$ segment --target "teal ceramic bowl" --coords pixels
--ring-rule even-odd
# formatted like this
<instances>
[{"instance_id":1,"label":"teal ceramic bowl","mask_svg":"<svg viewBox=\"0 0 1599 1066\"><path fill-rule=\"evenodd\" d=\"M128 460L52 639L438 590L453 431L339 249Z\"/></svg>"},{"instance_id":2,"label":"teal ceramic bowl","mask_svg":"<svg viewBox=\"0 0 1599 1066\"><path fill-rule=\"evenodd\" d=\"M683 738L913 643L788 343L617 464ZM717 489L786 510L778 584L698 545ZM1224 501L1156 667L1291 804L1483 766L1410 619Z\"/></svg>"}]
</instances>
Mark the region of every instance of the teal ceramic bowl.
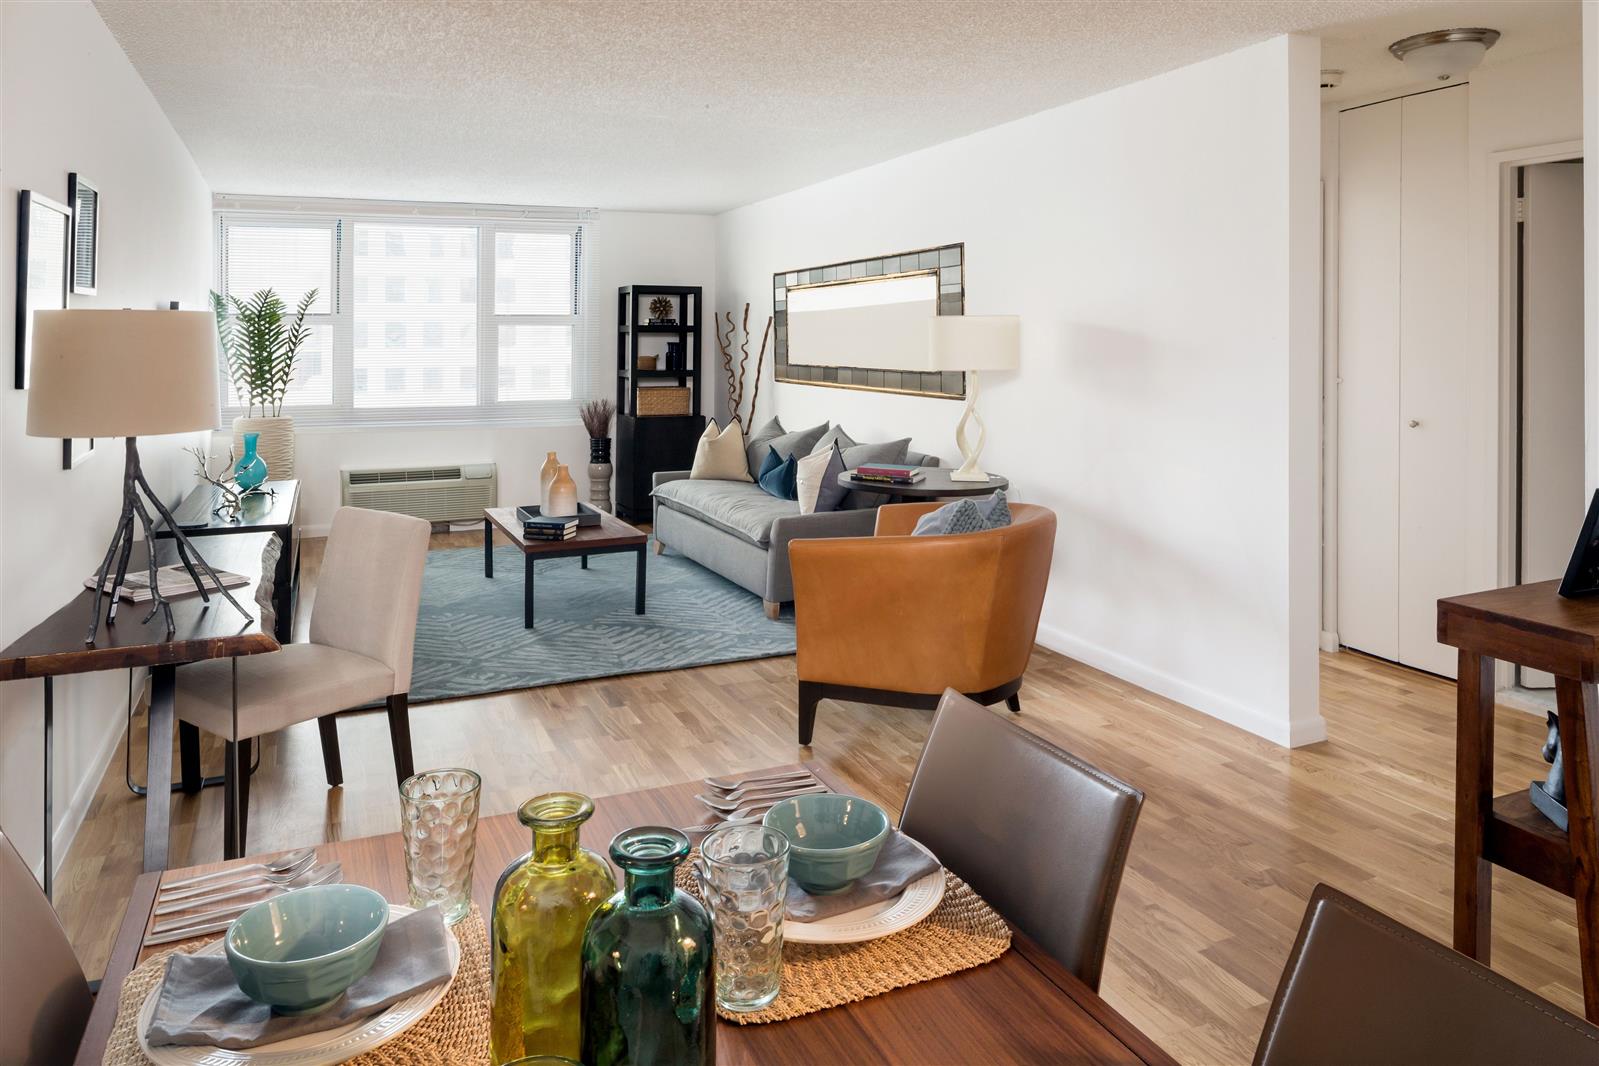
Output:
<instances>
[{"instance_id":1,"label":"teal ceramic bowl","mask_svg":"<svg viewBox=\"0 0 1599 1066\"><path fill-rule=\"evenodd\" d=\"M783 800L765 814L763 824L784 834L790 841L789 874L801 887L814 894L832 894L844 891L873 868L891 826L883 809L861 798L835 794L813 794Z\"/></svg>"},{"instance_id":2,"label":"teal ceramic bowl","mask_svg":"<svg viewBox=\"0 0 1599 1066\"><path fill-rule=\"evenodd\" d=\"M371 969L388 923L389 904L379 893L358 885L338 884L301 888L255 905L233 921L224 939L225 954L240 989L252 999L269 1005L278 1013L298 1015L315 1014L335 1003L347 988Z\"/></svg>"}]
</instances>

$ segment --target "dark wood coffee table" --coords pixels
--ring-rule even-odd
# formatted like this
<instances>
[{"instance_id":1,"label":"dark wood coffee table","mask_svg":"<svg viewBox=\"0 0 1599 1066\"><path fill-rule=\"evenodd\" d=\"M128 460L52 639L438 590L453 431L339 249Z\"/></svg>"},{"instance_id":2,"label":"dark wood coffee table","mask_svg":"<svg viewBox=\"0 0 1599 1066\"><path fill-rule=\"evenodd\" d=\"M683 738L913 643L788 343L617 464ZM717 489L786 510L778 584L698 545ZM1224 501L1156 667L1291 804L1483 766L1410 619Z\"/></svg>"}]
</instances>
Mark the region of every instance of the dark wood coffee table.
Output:
<instances>
[{"instance_id":1,"label":"dark wood coffee table","mask_svg":"<svg viewBox=\"0 0 1599 1066\"><path fill-rule=\"evenodd\" d=\"M484 509L484 570L486 578L493 579L493 544L495 528L499 529L524 555L524 628L535 628L535 566L538 559L580 557L582 569L587 569L588 556L629 552L636 553L635 613L642 615L646 610L646 549L648 535L613 515L603 513L600 525L579 527L574 538L562 541L547 541L525 538L514 507Z\"/></svg>"}]
</instances>

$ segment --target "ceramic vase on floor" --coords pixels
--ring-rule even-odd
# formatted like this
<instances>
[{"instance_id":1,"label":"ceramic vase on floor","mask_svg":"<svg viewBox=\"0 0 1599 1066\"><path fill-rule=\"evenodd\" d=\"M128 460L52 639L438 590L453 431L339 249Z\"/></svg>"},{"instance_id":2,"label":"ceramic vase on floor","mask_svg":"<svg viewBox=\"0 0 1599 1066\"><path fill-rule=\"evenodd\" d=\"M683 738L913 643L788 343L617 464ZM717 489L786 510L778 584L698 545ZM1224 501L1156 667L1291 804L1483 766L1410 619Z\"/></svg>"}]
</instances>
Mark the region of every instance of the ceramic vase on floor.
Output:
<instances>
[{"instance_id":1,"label":"ceramic vase on floor","mask_svg":"<svg viewBox=\"0 0 1599 1066\"><path fill-rule=\"evenodd\" d=\"M245 435L251 433L256 434L258 439L257 452L274 478L284 480L294 477L295 459L295 440L292 416L242 416L234 419L232 426L234 456L242 456L246 450Z\"/></svg>"},{"instance_id":2,"label":"ceramic vase on floor","mask_svg":"<svg viewBox=\"0 0 1599 1066\"><path fill-rule=\"evenodd\" d=\"M598 510L606 512L612 512L611 490L610 485L613 469L611 451L612 443L610 437L596 437L590 439L590 460L588 469L589 481L589 504Z\"/></svg>"},{"instance_id":3,"label":"ceramic vase on floor","mask_svg":"<svg viewBox=\"0 0 1599 1066\"><path fill-rule=\"evenodd\" d=\"M539 503L542 508L548 505L551 482L555 479L560 465L555 451L549 451L540 471L540 492Z\"/></svg>"},{"instance_id":4,"label":"ceramic vase on floor","mask_svg":"<svg viewBox=\"0 0 1599 1066\"><path fill-rule=\"evenodd\" d=\"M566 464L559 464L556 475L549 485L546 496L546 501L542 509L544 514L556 517L574 516L578 514L576 486Z\"/></svg>"}]
</instances>

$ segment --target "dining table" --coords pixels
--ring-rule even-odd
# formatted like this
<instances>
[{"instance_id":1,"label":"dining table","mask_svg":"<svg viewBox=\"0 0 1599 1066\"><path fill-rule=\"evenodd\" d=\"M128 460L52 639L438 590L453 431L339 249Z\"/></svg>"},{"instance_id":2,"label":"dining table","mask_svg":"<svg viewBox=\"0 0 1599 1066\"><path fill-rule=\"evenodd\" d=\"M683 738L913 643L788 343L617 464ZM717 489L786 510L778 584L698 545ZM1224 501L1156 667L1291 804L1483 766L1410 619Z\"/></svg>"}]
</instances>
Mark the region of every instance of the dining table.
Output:
<instances>
[{"instance_id":1,"label":"dining table","mask_svg":"<svg viewBox=\"0 0 1599 1066\"><path fill-rule=\"evenodd\" d=\"M718 1019L717 1061L724 1064L915 1063L1081 1063L1175 1065L1174 1059L1024 933L1013 927L1011 947L992 962L851 1003L775 1023L742 1025ZM123 980L143 959L171 945L146 946L160 883L264 859L264 855L141 875L136 879L76 1062L100 1065L111 1033ZM601 854L613 834L637 825L687 826L705 822L705 810L695 798L704 782L690 782L595 798L595 813L583 830L584 844ZM345 881L373 887L394 903L407 903L407 880L399 832L318 844L318 862L342 862ZM495 883L502 868L528 852L532 837L513 812L479 820L472 894L483 915L491 915ZM806 763L752 772L763 774L806 769L834 791L851 792L822 766Z\"/></svg>"}]
</instances>

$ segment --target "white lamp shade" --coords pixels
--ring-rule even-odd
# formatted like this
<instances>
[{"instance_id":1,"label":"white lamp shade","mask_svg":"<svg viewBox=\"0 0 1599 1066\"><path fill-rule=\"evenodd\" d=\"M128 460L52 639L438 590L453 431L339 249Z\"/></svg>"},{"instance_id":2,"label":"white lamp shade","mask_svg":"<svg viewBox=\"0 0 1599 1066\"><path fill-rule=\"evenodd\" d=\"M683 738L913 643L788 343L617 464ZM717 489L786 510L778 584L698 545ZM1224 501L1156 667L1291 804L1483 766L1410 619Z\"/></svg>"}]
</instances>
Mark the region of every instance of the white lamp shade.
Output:
<instances>
[{"instance_id":1,"label":"white lamp shade","mask_svg":"<svg viewBox=\"0 0 1599 1066\"><path fill-rule=\"evenodd\" d=\"M949 371L987 371L1016 369L1019 364L1020 321L1018 316L940 316L930 319L928 337L931 369Z\"/></svg>"},{"instance_id":2,"label":"white lamp shade","mask_svg":"<svg viewBox=\"0 0 1599 1066\"><path fill-rule=\"evenodd\" d=\"M26 433L31 436L66 438L151 436L214 429L220 425L216 318L211 311L101 310L35 311Z\"/></svg>"}]
</instances>

